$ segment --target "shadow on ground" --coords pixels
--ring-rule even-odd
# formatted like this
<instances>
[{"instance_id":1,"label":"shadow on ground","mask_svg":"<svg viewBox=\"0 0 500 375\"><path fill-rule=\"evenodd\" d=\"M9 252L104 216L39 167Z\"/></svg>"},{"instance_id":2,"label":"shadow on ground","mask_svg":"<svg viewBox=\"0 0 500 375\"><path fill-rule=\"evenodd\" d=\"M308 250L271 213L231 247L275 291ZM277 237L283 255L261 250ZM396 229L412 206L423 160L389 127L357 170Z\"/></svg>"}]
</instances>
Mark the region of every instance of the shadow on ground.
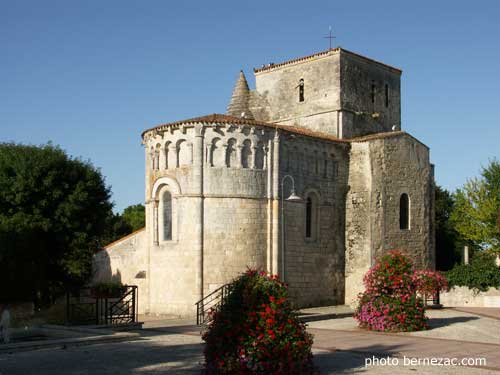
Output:
<instances>
[{"instance_id":1,"label":"shadow on ground","mask_svg":"<svg viewBox=\"0 0 500 375\"><path fill-rule=\"evenodd\" d=\"M318 349L314 350L314 361L316 366L320 369L320 373L324 375L328 374L355 373L364 372L370 368L367 364L375 366L380 365L380 361L386 361L398 354L399 345L392 346L376 345L356 348L352 351L333 351Z\"/></svg>"},{"instance_id":2,"label":"shadow on ground","mask_svg":"<svg viewBox=\"0 0 500 375\"><path fill-rule=\"evenodd\" d=\"M46 350L16 353L9 355L0 355L0 375L81 375L85 374L100 375L184 374L200 374L203 358L203 345L199 343L192 343L192 338L189 343L173 345L156 341L149 340L106 344L69 348L65 350Z\"/></svg>"},{"instance_id":3,"label":"shadow on ground","mask_svg":"<svg viewBox=\"0 0 500 375\"><path fill-rule=\"evenodd\" d=\"M471 316L464 316L460 317L438 318L430 318L428 322L429 324L429 329L441 328L442 327L449 326L454 324L467 322L472 320L476 320L480 319L479 317Z\"/></svg>"}]
</instances>

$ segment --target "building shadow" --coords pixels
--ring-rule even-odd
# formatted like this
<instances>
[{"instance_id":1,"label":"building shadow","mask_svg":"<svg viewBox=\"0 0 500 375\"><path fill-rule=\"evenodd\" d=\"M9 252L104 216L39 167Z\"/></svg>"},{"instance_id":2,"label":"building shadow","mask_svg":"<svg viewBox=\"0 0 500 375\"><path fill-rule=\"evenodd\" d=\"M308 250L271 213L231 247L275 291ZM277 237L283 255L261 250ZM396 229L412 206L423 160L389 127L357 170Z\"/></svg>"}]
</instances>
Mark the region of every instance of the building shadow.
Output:
<instances>
[{"instance_id":1,"label":"building shadow","mask_svg":"<svg viewBox=\"0 0 500 375\"><path fill-rule=\"evenodd\" d=\"M402 362L396 357L403 345L370 345L372 346L359 347L349 351L335 350L329 350L313 348L314 358L314 363L319 369L321 374L363 373L370 370L371 367L384 366L391 367L386 363L389 361L395 361Z\"/></svg>"},{"instance_id":2,"label":"building shadow","mask_svg":"<svg viewBox=\"0 0 500 375\"><path fill-rule=\"evenodd\" d=\"M140 339L135 341L111 343L104 343L97 345L73 347L57 350L44 350L28 352L19 352L6 355L0 355L2 373L13 375L79 375L83 374L104 375L118 374L125 375L158 374L200 374L203 367L204 360L203 355L204 346L199 337L182 335L169 340L168 336L155 338L151 336L154 332L149 332ZM341 351L314 349L314 362L322 375L329 374L363 372L369 368L366 364L367 359L384 358L395 355L401 346L376 345L357 348L353 351Z\"/></svg>"},{"instance_id":3,"label":"building shadow","mask_svg":"<svg viewBox=\"0 0 500 375\"><path fill-rule=\"evenodd\" d=\"M463 316L461 317L437 318L429 318L428 322L429 324L429 330L435 329L448 326L459 323L463 323L479 319L479 317L471 316Z\"/></svg>"}]
</instances>

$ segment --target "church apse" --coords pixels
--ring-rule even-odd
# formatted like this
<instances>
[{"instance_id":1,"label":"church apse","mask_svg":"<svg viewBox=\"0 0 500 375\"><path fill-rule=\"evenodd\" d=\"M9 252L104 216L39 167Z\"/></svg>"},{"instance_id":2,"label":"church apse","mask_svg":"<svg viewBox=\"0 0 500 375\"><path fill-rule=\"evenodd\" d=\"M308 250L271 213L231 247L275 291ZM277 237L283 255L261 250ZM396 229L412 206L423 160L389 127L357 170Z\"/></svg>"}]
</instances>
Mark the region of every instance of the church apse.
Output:
<instances>
[{"instance_id":1,"label":"church apse","mask_svg":"<svg viewBox=\"0 0 500 375\"><path fill-rule=\"evenodd\" d=\"M156 126L141 133L145 155L145 188L146 228L141 232L106 247L103 266L108 274L119 269L123 283L140 284L140 311L155 314L175 314L181 316L195 316L195 303L215 289L227 283L250 267L277 274L290 285L290 294L297 306L352 303L363 287L362 278L377 256L394 247L406 249L419 266L432 266L434 260L433 237L433 176L427 147L400 129L400 70L340 48L335 48L306 57L255 69L256 88L251 90L242 71L239 75L226 114L214 114ZM302 202L281 202L292 193L290 184L281 185L289 175ZM408 198L406 225L401 225L401 197L405 193Z\"/></svg>"}]
</instances>

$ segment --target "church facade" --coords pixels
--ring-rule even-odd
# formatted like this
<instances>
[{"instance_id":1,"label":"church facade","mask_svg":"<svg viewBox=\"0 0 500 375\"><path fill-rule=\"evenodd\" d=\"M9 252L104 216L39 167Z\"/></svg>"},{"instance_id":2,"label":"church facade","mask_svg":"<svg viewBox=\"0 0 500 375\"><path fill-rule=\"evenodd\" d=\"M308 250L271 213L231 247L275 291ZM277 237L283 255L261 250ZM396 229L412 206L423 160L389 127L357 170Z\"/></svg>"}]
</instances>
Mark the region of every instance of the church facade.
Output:
<instances>
[{"instance_id":1,"label":"church facade","mask_svg":"<svg viewBox=\"0 0 500 375\"><path fill-rule=\"evenodd\" d=\"M139 286L139 311L144 313L194 316L196 302L249 268L261 269L278 275L289 284L290 294L298 306L314 306L332 304L352 304L363 288L362 278L376 257L391 249L403 249L413 258L417 267L433 268L435 260L434 237L434 185L433 168L429 160L429 148L401 129L400 80L401 70L340 48L297 59L254 69L256 90L250 90L243 72L239 76L226 114L215 114L156 126L142 133L146 164L145 187L146 227L108 246L95 256L95 281L118 277L122 282Z\"/></svg>"}]
</instances>

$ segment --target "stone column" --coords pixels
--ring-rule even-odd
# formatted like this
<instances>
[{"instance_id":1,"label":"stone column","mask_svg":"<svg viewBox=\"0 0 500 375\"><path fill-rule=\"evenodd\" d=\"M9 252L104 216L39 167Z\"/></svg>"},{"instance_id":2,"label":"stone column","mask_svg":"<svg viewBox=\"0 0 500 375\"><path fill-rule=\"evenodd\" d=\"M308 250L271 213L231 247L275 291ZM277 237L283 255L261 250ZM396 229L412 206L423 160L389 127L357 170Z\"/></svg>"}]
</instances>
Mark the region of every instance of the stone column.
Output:
<instances>
[{"instance_id":1,"label":"stone column","mask_svg":"<svg viewBox=\"0 0 500 375\"><path fill-rule=\"evenodd\" d=\"M267 180L266 192L267 198L267 242L266 265L268 274L273 272L272 265L272 240L273 242L272 232L273 228L272 223L272 207L272 166L268 164L270 164L269 158L267 156L267 151L272 149L272 142L270 139L268 142L268 146L265 147L264 162L264 169L266 170Z\"/></svg>"},{"instance_id":2,"label":"stone column","mask_svg":"<svg viewBox=\"0 0 500 375\"><path fill-rule=\"evenodd\" d=\"M160 148L159 161L159 169L161 170L165 170L166 168L167 163L166 160L166 155L165 148L164 146Z\"/></svg>"},{"instance_id":3,"label":"stone column","mask_svg":"<svg viewBox=\"0 0 500 375\"><path fill-rule=\"evenodd\" d=\"M272 217L272 234L273 238L272 245L272 274L280 274L279 259L280 261L280 228L279 230L280 222L280 197L279 190L280 186L279 161L279 154L280 140L278 131L276 131L273 142L272 157Z\"/></svg>"},{"instance_id":4,"label":"stone column","mask_svg":"<svg viewBox=\"0 0 500 375\"><path fill-rule=\"evenodd\" d=\"M189 142L187 146L188 146L189 154L190 159L188 161L190 165L193 164L193 143ZM201 156L203 160L203 151L202 149Z\"/></svg>"},{"instance_id":5,"label":"stone column","mask_svg":"<svg viewBox=\"0 0 500 375\"><path fill-rule=\"evenodd\" d=\"M176 168L177 164L177 151L176 153L177 148L176 148L175 144L170 144L168 148L168 167L169 169L173 169Z\"/></svg>"},{"instance_id":6,"label":"stone column","mask_svg":"<svg viewBox=\"0 0 500 375\"><path fill-rule=\"evenodd\" d=\"M158 246L159 244L159 217L158 213L159 201L160 200L154 199L152 203L153 203L153 225L154 229L153 238L154 245Z\"/></svg>"},{"instance_id":7,"label":"stone column","mask_svg":"<svg viewBox=\"0 0 500 375\"><path fill-rule=\"evenodd\" d=\"M236 148L236 157L237 161L236 163L236 167L241 168L243 168L243 159L242 161L243 153L243 145L237 145Z\"/></svg>"},{"instance_id":8,"label":"stone column","mask_svg":"<svg viewBox=\"0 0 500 375\"><path fill-rule=\"evenodd\" d=\"M255 169L257 165L257 153L258 147L254 146L253 145L252 150L251 164L250 167L251 169Z\"/></svg>"},{"instance_id":9,"label":"stone column","mask_svg":"<svg viewBox=\"0 0 500 375\"><path fill-rule=\"evenodd\" d=\"M464 264L468 265L469 263L469 250L468 246L464 246Z\"/></svg>"},{"instance_id":10,"label":"stone column","mask_svg":"<svg viewBox=\"0 0 500 375\"><path fill-rule=\"evenodd\" d=\"M213 166L213 162L211 159L211 152L212 146L210 145L206 145L205 148L205 156L204 163L209 166Z\"/></svg>"},{"instance_id":11,"label":"stone column","mask_svg":"<svg viewBox=\"0 0 500 375\"><path fill-rule=\"evenodd\" d=\"M228 157L228 149L229 145L228 144L224 144L222 145L223 151L223 155L224 161L223 159L223 164L225 167L229 167L230 159L230 157Z\"/></svg>"},{"instance_id":12,"label":"stone column","mask_svg":"<svg viewBox=\"0 0 500 375\"><path fill-rule=\"evenodd\" d=\"M150 150L149 151L147 141L144 141L145 151L145 194L144 198L145 202L145 223L147 239L147 255L146 253L147 270L146 287L144 292L141 292L143 297L142 301L145 305L145 310L148 314L150 310L150 286L151 264L151 253L153 245L153 234L154 230L152 209L153 205L151 198L152 183L150 183L152 162Z\"/></svg>"},{"instance_id":13,"label":"stone column","mask_svg":"<svg viewBox=\"0 0 500 375\"><path fill-rule=\"evenodd\" d=\"M192 187L194 196L192 198L194 201L193 226L192 230L194 238L195 267L196 289L196 297L197 301L203 299L203 229L204 223L203 178L203 156L204 144L203 125L198 123L195 127L195 138L193 148L193 185Z\"/></svg>"}]
</instances>

